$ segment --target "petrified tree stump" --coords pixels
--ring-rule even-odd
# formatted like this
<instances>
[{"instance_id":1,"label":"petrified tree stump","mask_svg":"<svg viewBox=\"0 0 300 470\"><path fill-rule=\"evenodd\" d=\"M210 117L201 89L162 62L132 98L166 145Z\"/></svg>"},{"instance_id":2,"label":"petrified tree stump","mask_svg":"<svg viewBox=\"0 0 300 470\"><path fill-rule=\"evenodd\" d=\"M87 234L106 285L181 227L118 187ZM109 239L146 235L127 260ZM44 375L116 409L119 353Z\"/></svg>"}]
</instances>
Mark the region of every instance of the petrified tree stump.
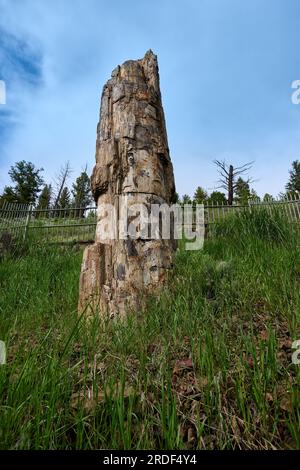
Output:
<instances>
[{"instance_id":1,"label":"petrified tree stump","mask_svg":"<svg viewBox=\"0 0 300 470\"><path fill-rule=\"evenodd\" d=\"M130 60L119 66L112 73L112 78L104 85L101 102L100 121L97 128L96 161L92 176L92 190L98 209L95 244L85 249L80 280L80 292L79 307L80 311L87 307L88 312L97 310L112 315L123 314L132 309L138 311L145 295L159 290L166 280L167 273L171 266L175 246L174 241L155 237L149 232L146 237L128 235L121 238L119 233L114 232L115 236L107 237L105 221L108 212L107 208L109 204L115 208L113 217L117 230L127 207L131 208L136 204L142 204L149 211L151 204L170 204L173 200L175 192L173 169L169 154L164 114L161 99L157 58L150 49L141 60ZM129 224L136 217L126 215L125 219Z\"/></svg>"}]
</instances>

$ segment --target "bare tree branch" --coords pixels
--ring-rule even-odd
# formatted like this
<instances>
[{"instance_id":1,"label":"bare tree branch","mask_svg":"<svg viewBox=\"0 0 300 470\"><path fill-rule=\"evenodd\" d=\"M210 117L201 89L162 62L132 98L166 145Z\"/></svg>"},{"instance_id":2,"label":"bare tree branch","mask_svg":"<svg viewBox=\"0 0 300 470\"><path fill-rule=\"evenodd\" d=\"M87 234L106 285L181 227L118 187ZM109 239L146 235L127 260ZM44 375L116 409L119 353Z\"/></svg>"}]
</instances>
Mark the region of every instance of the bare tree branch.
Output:
<instances>
[{"instance_id":1,"label":"bare tree branch","mask_svg":"<svg viewBox=\"0 0 300 470\"><path fill-rule=\"evenodd\" d=\"M55 181L56 191L56 195L54 204L54 208L57 208L59 203L60 197L67 180L70 175L72 171L70 167L69 160L60 170L58 175L56 176Z\"/></svg>"},{"instance_id":2,"label":"bare tree branch","mask_svg":"<svg viewBox=\"0 0 300 470\"><path fill-rule=\"evenodd\" d=\"M218 171L226 173L224 174L228 176L229 174L228 169L227 171L227 166L225 161L222 162L218 160L214 160L214 163L218 166L220 170Z\"/></svg>"},{"instance_id":3,"label":"bare tree branch","mask_svg":"<svg viewBox=\"0 0 300 470\"><path fill-rule=\"evenodd\" d=\"M237 186L237 176L247 173L251 169L253 165L254 161L249 162L241 166L233 168L233 165L229 165L224 161L214 160L214 164L218 167L218 171L221 178L216 182L220 184L216 189L225 189L227 192L228 205L232 205L233 202L234 192ZM250 178L246 180L247 184L251 184L254 180Z\"/></svg>"}]
</instances>

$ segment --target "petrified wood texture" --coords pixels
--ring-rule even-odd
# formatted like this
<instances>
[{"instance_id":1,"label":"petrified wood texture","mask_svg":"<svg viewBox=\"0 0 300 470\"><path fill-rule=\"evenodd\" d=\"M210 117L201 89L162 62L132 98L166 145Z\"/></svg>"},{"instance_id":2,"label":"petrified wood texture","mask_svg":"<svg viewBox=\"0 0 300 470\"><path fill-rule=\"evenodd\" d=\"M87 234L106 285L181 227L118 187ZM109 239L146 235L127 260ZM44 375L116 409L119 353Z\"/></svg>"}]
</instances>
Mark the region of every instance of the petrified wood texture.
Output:
<instances>
[{"instance_id":1,"label":"petrified wood texture","mask_svg":"<svg viewBox=\"0 0 300 470\"><path fill-rule=\"evenodd\" d=\"M84 253L81 274L79 307L81 311L89 304L88 312L98 309L111 315L122 314L131 309L136 310L140 308L144 295L157 291L163 284L171 264L175 246L172 240L146 238L106 239L103 233L104 204L110 204L117 208L116 213L117 223L124 205L143 204L148 210L151 204L172 203L175 191L173 169L169 154L166 129L160 91L157 58L150 49L142 60L127 61L112 72L112 78L104 85L101 102L100 120L97 128L96 161L92 176L92 190L98 209L98 219L95 244L87 248Z\"/></svg>"}]
</instances>

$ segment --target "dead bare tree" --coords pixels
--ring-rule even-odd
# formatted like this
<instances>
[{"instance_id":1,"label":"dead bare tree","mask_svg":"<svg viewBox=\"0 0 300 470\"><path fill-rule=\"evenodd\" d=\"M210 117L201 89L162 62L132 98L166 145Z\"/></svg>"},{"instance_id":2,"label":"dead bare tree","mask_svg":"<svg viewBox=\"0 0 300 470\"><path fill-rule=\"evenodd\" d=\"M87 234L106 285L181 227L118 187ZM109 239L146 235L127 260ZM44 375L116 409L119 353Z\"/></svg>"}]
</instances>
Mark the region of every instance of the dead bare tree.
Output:
<instances>
[{"instance_id":1,"label":"dead bare tree","mask_svg":"<svg viewBox=\"0 0 300 470\"><path fill-rule=\"evenodd\" d=\"M65 165L60 168L59 173L55 178L55 186L56 190L55 193L56 195L54 205L54 209L58 208L61 195L66 183L66 182L72 171L70 167L69 160Z\"/></svg>"},{"instance_id":2,"label":"dead bare tree","mask_svg":"<svg viewBox=\"0 0 300 470\"><path fill-rule=\"evenodd\" d=\"M248 172L252 167L254 160L239 167L235 167L231 164L229 165L224 161L214 160L214 164L218 167L218 171L220 175L220 179L217 181L221 184L216 188L218 189L222 188L226 190L227 193L228 205L232 205L233 203L234 192L236 188L237 182L237 177ZM249 184L253 183L255 181L251 178L249 178L245 181Z\"/></svg>"}]
</instances>

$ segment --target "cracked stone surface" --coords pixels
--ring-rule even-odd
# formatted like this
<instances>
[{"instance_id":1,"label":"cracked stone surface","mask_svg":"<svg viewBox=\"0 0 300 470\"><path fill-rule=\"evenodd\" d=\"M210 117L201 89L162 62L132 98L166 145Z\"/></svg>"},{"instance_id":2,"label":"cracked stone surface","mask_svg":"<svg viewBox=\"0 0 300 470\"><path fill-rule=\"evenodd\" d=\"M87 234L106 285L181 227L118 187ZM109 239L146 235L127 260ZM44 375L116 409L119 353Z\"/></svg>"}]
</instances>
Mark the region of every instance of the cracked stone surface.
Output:
<instances>
[{"instance_id":1,"label":"cracked stone surface","mask_svg":"<svg viewBox=\"0 0 300 470\"><path fill-rule=\"evenodd\" d=\"M150 49L145 55L143 59L127 61L112 72L111 78L105 85L102 92L100 118L97 130L96 153L96 163L92 175L92 190L98 209L96 236L94 245L87 247L84 253L80 279L79 311L85 310L90 313L99 310L102 314L123 315L130 310L141 311L146 296L157 292L163 287L172 264L173 256L176 245L173 240L153 239L150 234L147 238L105 239L102 220L107 214L103 208L103 204L112 204L116 209L115 218L118 223L125 203L130 207L134 204L141 203L148 209L151 204L171 204L174 198L175 188L172 163L170 159L164 115L161 98L157 58Z\"/></svg>"}]
</instances>

